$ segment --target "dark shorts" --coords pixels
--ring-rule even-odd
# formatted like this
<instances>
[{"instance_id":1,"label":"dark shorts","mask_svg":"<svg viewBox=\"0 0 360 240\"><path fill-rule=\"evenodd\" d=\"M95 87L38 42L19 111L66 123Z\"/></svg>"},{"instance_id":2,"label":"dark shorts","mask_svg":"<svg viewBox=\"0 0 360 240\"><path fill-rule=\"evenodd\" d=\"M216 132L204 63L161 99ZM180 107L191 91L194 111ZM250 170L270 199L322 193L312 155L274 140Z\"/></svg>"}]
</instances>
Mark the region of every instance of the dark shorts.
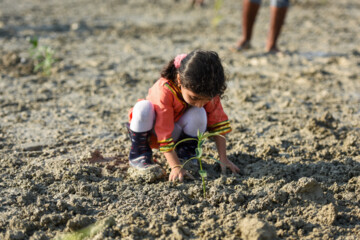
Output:
<instances>
[{"instance_id":1,"label":"dark shorts","mask_svg":"<svg viewBox=\"0 0 360 240\"><path fill-rule=\"evenodd\" d=\"M271 6L280 7L288 7L289 5L289 0L270 0L270 2ZM250 2L255 3L261 4L261 1L263 0L250 0Z\"/></svg>"}]
</instances>

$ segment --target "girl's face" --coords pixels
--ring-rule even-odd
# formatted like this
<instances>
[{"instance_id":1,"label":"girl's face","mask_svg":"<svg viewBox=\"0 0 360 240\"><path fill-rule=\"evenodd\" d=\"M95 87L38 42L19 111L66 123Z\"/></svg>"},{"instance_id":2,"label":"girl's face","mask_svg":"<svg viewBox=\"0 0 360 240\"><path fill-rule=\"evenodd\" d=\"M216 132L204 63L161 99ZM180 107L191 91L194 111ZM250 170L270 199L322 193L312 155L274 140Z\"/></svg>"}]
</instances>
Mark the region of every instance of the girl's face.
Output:
<instances>
[{"instance_id":1,"label":"girl's face","mask_svg":"<svg viewBox=\"0 0 360 240\"><path fill-rule=\"evenodd\" d=\"M199 107L199 108L202 107L210 101L211 101L212 98L199 95L186 88L182 87L180 81L180 77L178 73L177 78L177 82L180 87L183 98L185 101L187 103L192 106Z\"/></svg>"},{"instance_id":2,"label":"girl's face","mask_svg":"<svg viewBox=\"0 0 360 240\"><path fill-rule=\"evenodd\" d=\"M185 101L186 102L190 105L192 106L199 107L199 108L204 106L204 105L210 101L211 101L211 98L202 96L195 93L188 89L181 86L181 89L182 95Z\"/></svg>"}]
</instances>

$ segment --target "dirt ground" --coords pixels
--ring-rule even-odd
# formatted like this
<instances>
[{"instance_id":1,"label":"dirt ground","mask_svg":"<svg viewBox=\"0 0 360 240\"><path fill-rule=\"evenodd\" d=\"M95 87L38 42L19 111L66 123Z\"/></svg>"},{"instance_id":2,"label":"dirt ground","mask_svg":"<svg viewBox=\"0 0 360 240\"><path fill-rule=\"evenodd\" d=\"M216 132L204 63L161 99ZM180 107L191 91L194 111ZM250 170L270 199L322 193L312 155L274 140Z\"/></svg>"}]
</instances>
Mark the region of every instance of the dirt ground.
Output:
<instances>
[{"instance_id":1,"label":"dirt ground","mask_svg":"<svg viewBox=\"0 0 360 240\"><path fill-rule=\"evenodd\" d=\"M89 234L91 239L347 239L360 239L360 3L356 0L293 0L279 43L283 54L269 55L263 53L269 24L269 1L264 1L255 26L251 51L239 53L229 51L241 34L241 1L224 1L219 9L214 7L214 0L208 0L205 7L190 8L190 1L156 0L86 0L40 1L0 0L0 239L49 239L81 229L93 223L108 221L97 233ZM228 136L228 157L243 170L243 175L221 174L218 164L209 159L204 165L208 173L206 199L202 194L201 180L194 166L189 169L196 175L196 179L174 184L165 179L134 179L129 176L127 160L130 144L125 126L128 110L138 99L146 96L148 88L158 79L161 68L174 56L199 48L217 51L223 60L228 77L228 87L223 104L234 129ZM33 72L36 63L29 54L31 36L39 36L39 46L47 46L53 49L55 61L49 76ZM165 171L170 172L160 152L154 151L155 156ZM206 154L216 155L213 142L206 142Z\"/></svg>"}]
</instances>

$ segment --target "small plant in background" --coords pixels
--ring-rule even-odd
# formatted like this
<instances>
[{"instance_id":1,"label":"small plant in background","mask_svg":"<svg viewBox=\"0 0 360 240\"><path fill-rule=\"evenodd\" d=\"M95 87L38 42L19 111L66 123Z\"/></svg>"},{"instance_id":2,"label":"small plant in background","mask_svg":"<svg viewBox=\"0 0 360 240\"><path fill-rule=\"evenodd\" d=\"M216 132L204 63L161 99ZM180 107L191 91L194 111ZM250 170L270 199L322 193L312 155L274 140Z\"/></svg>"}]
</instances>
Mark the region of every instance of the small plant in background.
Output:
<instances>
[{"instance_id":1,"label":"small plant in background","mask_svg":"<svg viewBox=\"0 0 360 240\"><path fill-rule=\"evenodd\" d=\"M193 140L197 141L196 156L193 157L185 161L185 163L181 165L182 169L186 164L194 159L198 159L200 169L199 172L200 177L201 175L202 181L203 195L205 199L206 197L206 191L205 178L207 178L207 174L206 170L203 169L202 164L203 158L204 160L203 153L203 144L206 139L211 137L214 136L219 136L223 137L223 136L217 133L202 133L198 130L197 134L197 138L187 138L180 141L175 144L175 149L178 144L188 141L193 141ZM210 158L221 164L223 164L221 162L214 158L210 156Z\"/></svg>"},{"instance_id":2,"label":"small plant in background","mask_svg":"<svg viewBox=\"0 0 360 240\"><path fill-rule=\"evenodd\" d=\"M62 235L55 237L54 240L80 240L92 238L96 236L97 234L114 225L115 225L115 220L112 216L107 218L99 221L75 232L62 234Z\"/></svg>"},{"instance_id":3,"label":"small plant in background","mask_svg":"<svg viewBox=\"0 0 360 240\"><path fill-rule=\"evenodd\" d=\"M223 0L216 0L214 4L214 8L216 15L212 20L212 23L213 27L219 26L217 25L219 24L223 17L220 13L220 10L223 4Z\"/></svg>"},{"instance_id":4,"label":"small plant in background","mask_svg":"<svg viewBox=\"0 0 360 240\"><path fill-rule=\"evenodd\" d=\"M35 61L34 72L41 72L45 75L49 76L51 74L51 70L52 66L55 62L54 56L54 52L50 47L46 46L39 46L38 41L38 37L36 36L32 36L29 41L31 45L30 49L29 50L31 58Z\"/></svg>"}]
</instances>

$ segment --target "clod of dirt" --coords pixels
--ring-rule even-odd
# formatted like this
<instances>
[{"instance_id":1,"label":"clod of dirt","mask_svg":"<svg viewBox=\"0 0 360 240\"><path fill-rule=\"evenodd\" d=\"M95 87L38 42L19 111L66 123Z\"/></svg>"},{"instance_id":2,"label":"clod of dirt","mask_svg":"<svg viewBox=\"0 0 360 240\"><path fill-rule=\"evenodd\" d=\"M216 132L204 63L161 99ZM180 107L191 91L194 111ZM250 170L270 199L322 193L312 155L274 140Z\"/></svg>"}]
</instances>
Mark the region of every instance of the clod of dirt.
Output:
<instances>
[{"instance_id":1,"label":"clod of dirt","mask_svg":"<svg viewBox=\"0 0 360 240\"><path fill-rule=\"evenodd\" d=\"M21 146L24 152L25 151L40 151L49 144L45 143L47 142L29 142L31 143L26 143Z\"/></svg>"},{"instance_id":2,"label":"clod of dirt","mask_svg":"<svg viewBox=\"0 0 360 240\"><path fill-rule=\"evenodd\" d=\"M323 206L319 212L318 212L316 220L321 224L328 225L333 225L337 217L337 210L335 206L331 203L330 204Z\"/></svg>"},{"instance_id":3,"label":"clod of dirt","mask_svg":"<svg viewBox=\"0 0 360 240\"><path fill-rule=\"evenodd\" d=\"M266 222L254 217L246 217L241 220L237 229L241 234L241 238L245 240L272 240L277 239L277 237L275 229L273 226Z\"/></svg>"},{"instance_id":4,"label":"clod of dirt","mask_svg":"<svg viewBox=\"0 0 360 240\"><path fill-rule=\"evenodd\" d=\"M292 182L283 186L281 190L290 194L291 195L296 195L303 199L312 200L324 200L324 195L319 183L313 178L304 177L302 178L301 178L297 181Z\"/></svg>"},{"instance_id":5,"label":"clod of dirt","mask_svg":"<svg viewBox=\"0 0 360 240\"><path fill-rule=\"evenodd\" d=\"M278 149L274 146L268 145L266 146L265 146L262 152L262 156L277 156L279 153L279 149Z\"/></svg>"},{"instance_id":6,"label":"clod of dirt","mask_svg":"<svg viewBox=\"0 0 360 240\"><path fill-rule=\"evenodd\" d=\"M174 224L172 227L172 239L180 240L183 239L189 238L189 229L188 229L180 224Z\"/></svg>"},{"instance_id":7,"label":"clod of dirt","mask_svg":"<svg viewBox=\"0 0 360 240\"><path fill-rule=\"evenodd\" d=\"M165 171L159 165L155 164L153 164L155 165L148 168L145 170L139 170L130 167L127 172L130 179L131 179L137 182L143 182L150 183L155 182L155 181L165 177Z\"/></svg>"},{"instance_id":8,"label":"clod of dirt","mask_svg":"<svg viewBox=\"0 0 360 240\"><path fill-rule=\"evenodd\" d=\"M18 240L25 239L25 235L26 236L24 232L20 230L21 231L15 230L16 231L8 230L5 235L5 239Z\"/></svg>"},{"instance_id":9,"label":"clod of dirt","mask_svg":"<svg viewBox=\"0 0 360 240\"><path fill-rule=\"evenodd\" d=\"M2 58L2 63L4 66L5 67L10 67L15 66L21 62L20 58L17 53L14 53L13 52L5 54Z\"/></svg>"},{"instance_id":10,"label":"clod of dirt","mask_svg":"<svg viewBox=\"0 0 360 240\"><path fill-rule=\"evenodd\" d=\"M310 131L314 133L316 133L324 135L330 134L332 129L333 130L337 128L338 124L338 120L337 120L333 117L331 113L327 112L319 118L317 119L314 118L310 120L307 126Z\"/></svg>"},{"instance_id":11,"label":"clod of dirt","mask_svg":"<svg viewBox=\"0 0 360 240\"><path fill-rule=\"evenodd\" d=\"M104 157L98 148L95 151L91 153L91 157L87 159L89 162L95 164L95 163L99 164L104 167L104 170L106 170L110 172L112 172L118 169L122 171L126 171L127 170L129 166L128 162L123 155L120 155L112 157Z\"/></svg>"},{"instance_id":12,"label":"clod of dirt","mask_svg":"<svg viewBox=\"0 0 360 240\"><path fill-rule=\"evenodd\" d=\"M83 228L93 223L94 221L94 219L87 216L78 215L72 219L68 221L66 225L69 230L71 231L75 231Z\"/></svg>"},{"instance_id":13,"label":"clod of dirt","mask_svg":"<svg viewBox=\"0 0 360 240\"><path fill-rule=\"evenodd\" d=\"M30 59L22 59L17 52L11 52L7 53L4 53L4 54L0 60L0 71L5 73L9 73L10 75L18 77L19 76L23 76L33 74L34 64Z\"/></svg>"}]
</instances>

